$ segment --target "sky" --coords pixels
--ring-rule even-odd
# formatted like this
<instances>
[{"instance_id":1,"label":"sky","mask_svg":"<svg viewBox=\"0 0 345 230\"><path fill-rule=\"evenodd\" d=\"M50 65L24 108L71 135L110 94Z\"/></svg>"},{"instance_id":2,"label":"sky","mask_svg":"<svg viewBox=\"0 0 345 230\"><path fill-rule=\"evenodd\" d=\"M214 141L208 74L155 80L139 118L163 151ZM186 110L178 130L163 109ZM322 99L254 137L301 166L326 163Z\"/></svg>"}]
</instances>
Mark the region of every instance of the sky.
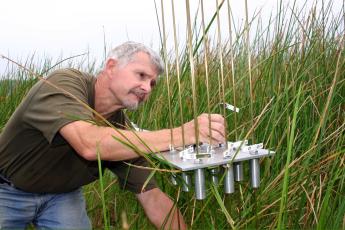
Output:
<instances>
[{"instance_id":1,"label":"sky","mask_svg":"<svg viewBox=\"0 0 345 230\"><path fill-rule=\"evenodd\" d=\"M34 54L38 58L44 59L46 57L54 58L74 56L88 51L91 57L98 59L104 58L104 46L108 49L129 40L141 42L157 50L160 43L158 26L154 0L100 0L96 1L84 0L7 0L1 0L0 27L0 54L6 55L18 61L22 61ZM259 10L263 19L267 18L277 8L277 0L248 0L249 17ZM174 0L179 41L186 41L186 13L184 0ZM164 0L165 19L167 28L168 41L167 43L168 49L173 47L173 39L171 4L171 0ZM230 0L234 16L235 23L241 24L245 21L244 0ZM205 10L205 20L209 21L216 8L216 0L204 0ZM221 23L224 31L228 28L227 22L226 7L223 7L220 14ZM190 0L192 20L195 14L199 0ZM333 0L336 9L342 8L343 0ZM161 21L161 0L156 0L159 16ZM311 7L315 0L308 1L297 0L298 4L306 3ZM5 61L0 58L0 73L5 70ZM282 0L285 4L290 1Z\"/></svg>"}]
</instances>

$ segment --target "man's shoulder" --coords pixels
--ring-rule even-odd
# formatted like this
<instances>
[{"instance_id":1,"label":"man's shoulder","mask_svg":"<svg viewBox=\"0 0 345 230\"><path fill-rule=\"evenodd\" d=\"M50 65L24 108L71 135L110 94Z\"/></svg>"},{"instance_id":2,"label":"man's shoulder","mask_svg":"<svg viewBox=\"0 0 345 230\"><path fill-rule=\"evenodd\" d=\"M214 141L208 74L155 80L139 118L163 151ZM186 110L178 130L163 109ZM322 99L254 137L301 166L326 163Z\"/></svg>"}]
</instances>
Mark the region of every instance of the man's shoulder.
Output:
<instances>
[{"instance_id":1,"label":"man's shoulder","mask_svg":"<svg viewBox=\"0 0 345 230\"><path fill-rule=\"evenodd\" d=\"M95 78L94 77L94 75L90 73L85 72L72 68L62 68L64 69L59 69L52 72L47 76L47 79L56 78L66 78L75 77L87 80Z\"/></svg>"}]
</instances>

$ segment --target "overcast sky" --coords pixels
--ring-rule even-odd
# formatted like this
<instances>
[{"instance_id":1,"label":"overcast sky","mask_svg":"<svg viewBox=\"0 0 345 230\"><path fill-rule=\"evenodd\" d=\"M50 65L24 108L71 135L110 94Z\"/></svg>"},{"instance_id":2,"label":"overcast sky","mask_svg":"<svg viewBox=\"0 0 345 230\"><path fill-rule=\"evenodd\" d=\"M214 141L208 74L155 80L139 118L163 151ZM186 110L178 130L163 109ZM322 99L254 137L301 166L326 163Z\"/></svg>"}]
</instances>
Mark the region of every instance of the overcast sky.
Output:
<instances>
[{"instance_id":1,"label":"overcast sky","mask_svg":"<svg viewBox=\"0 0 345 230\"><path fill-rule=\"evenodd\" d=\"M100 0L96 1L82 0L2 0L0 18L0 54L7 55L17 60L24 59L35 52L39 58L50 57L55 58L59 56L66 57L82 53L89 50L91 56L98 59L104 57L104 34L107 47L110 48L128 40L142 42L156 49L159 47L159 34L155 9L154 0ZM277 0L248 0L249 8L249 15L253 15L254 11L260 10L263 18L268 17L275 8ZM185 0L175 0L175 11L178 22L179 40L185 41ZM234 16L236 23L241 23L244 19L244 0L231 0ZM171 0L164 0L168 37L173 38L171 11ZM215 11L216 0L204 0L207 22ZM227 28L226 6L222 8L221 15L221 20L223 27ZM199 0L190 0L192 17L195 13ZM341 9L344 0L334 0L335 9ZM314 0L303 1L298 0L300 5L305 2L311 6ZM4 60L0 60L0 74L4 68ZM156 0L158 6L160 11L160 0ZM169 42L168 46L172 47L173 43Z\"/></svg>"}]
</instances>

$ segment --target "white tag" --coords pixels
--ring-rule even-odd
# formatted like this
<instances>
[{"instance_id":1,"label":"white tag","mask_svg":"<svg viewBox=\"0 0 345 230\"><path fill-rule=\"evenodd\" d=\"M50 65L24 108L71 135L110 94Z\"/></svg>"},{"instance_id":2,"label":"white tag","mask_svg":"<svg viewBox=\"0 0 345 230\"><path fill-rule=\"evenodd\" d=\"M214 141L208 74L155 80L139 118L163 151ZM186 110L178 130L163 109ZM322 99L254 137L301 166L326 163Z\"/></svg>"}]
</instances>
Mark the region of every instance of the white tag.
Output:
<instances>
[{"instance_id":1,"label":"white tag","mask_svg":"<svg viewBox=\"0 0 345 230\"><path fill-rule=\"evenodd\" d=\"M239 108L236 107L227 103L220 103L220 104L225 106L226 109L233 111L238 113L239 112Z\"/></svg>"}]
</instances>

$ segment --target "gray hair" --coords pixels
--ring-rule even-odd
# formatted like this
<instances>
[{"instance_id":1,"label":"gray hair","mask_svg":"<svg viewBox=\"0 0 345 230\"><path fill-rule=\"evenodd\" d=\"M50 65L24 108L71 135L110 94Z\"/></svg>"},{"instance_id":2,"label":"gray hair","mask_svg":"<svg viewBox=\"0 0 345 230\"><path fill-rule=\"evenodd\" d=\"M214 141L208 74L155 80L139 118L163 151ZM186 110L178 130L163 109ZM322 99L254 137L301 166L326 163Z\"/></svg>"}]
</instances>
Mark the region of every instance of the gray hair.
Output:
<instances>
[{"instance_id":1,"label":"gray hair","mask_svg":"<svg viewBox=\"0 0 345 230\"><path fill-rule=\"evenodd\" d=\"M147 54L150 58L153 65L154 64L157 70L159 76L164 70L164 65L162 60L158 54L150 48L140 43L132 42L133 41L128 41L118 46L113 49L108 53L107 60L111 59L112 58L118 60L122 65L126 65L133 60L134 55L139 52L143 52Z\"/></svg>"}]
</instances>

